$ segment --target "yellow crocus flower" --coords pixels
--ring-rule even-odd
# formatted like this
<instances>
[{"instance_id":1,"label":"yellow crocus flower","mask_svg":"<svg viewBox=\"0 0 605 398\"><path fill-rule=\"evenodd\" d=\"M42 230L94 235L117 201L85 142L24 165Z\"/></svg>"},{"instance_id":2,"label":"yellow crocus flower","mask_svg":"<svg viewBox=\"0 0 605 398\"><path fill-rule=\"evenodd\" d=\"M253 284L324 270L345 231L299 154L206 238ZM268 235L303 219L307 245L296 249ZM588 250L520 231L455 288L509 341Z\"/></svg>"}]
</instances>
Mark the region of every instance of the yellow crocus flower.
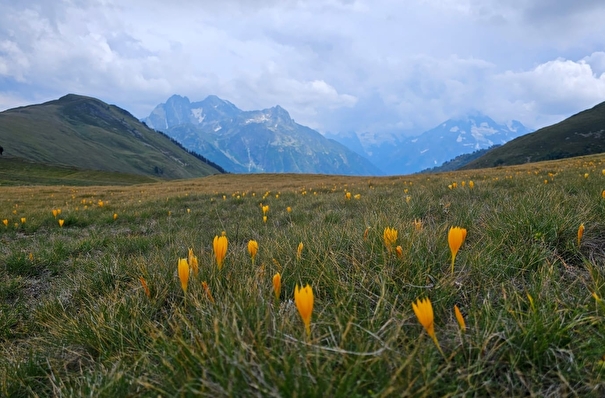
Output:
<instances>
[{"instance_id":1,"label":"yellow crocus flower","mask_svg":"<svg viewBox=\"0 0 605 398\"><path fill-rule=\"evenodd\" d=\"M182 288L184 293L186 294L187 290L190 271L188 263L186 258L183 258L178 260L178 273Z\"/></svg>"},{"instance_id":2,"label":"yellow crocus flower","mask_svg":"<svg viewBox=\"0 0 605 398\"><path fill-rule=\"evenodd\" d=\"M250 240L248 243L248 251L251 257L252 262L254 265L256 255L258 251L258 245L257 241L253 240Z\"/></svg>"},{"instance_id":3,"label":"yellow crocus flower","mask_svg":"<svg viewBox=\"0 0 605 398\"><path fill-rule=\"evenodd\" d=\"M427 299L419 299L414 303L412 303L413 310L420 324L423 326L427 333L433 340L439 351L443 354L443 352L437 340L434 328L434 317L432 305L430 299L426 298Z\"/></svg>"},{"instance_id":4,"label":"yellow crocus flower","mask_svg":"<svg viewBox=\"0 0 605 398\"><path fill-rule=\"evenodd\" d=\"M581 240L583 236L585 228L583 222L579 227L577 233L577 238L578 246L580 246Z\"/></svg>"},{"instance_id":5,"label":"yellow crocus flower","mask_svg":"<svg viewBox=\"0 0 605 398\"><path fill-rule=\"evenodd\" d=\"M273 285L274 294L277 300L279 301L280 294L281 290L281 277L280 273L276 273L273 277L272 281Z\"/></svg>"},{"instance_id":6,"label":"yellow crocus flower","mask_svg":"<svg viewBox=\"0 0 605 398\"><path fill-rule=\"evenodd\" d=\"M193 250L194 249L190 248L188 250L188 257L187 259L189 266L193 272L194 276L197 276L199 268L197 256L194 255Z\"/></svg>"},{"instance_id":7,"label":"yellow crocus flower","mask_svg":"<svg viewBox=\"0 0 605 398\"><path fill-rule=\"evenodd\" d=\"M297 259L299 259L300 260L302 256L302 253L304 246L302 242L300 242L297 248Z\"/></svg>"},{"instance_id":8,"label":"yellow crocus flower","mask_svg":"<svg viewBox=\"0 0 605 398\"><path fill-rule=\"evenodd\" d=\"M220 236L215 236L213 243L213 247L216 260L219 270L222 269L223 264L227 251L228 245L228 241L227 236L224 235Z\"/></svg>"},{"instance_id":9,"label":"yellow crocus flower","mask_svg":"<svg viewBox=\"0 0 605 398\"><path fill-rule=\"evenodd\" d=\"M299 313L305 325L305 329L308 337L310 337L311 330L310 329L311 318L313 309L314 302L314 298L312 288L308 284L304 287L299 289L298 283L295 289L294 295L295 299L295 303Z\"/></svg>"},{"instance_id":10,"label":"yellow crocus flower","mask_svg":"<svg viewBox=\"0 0 605 398\"><path fill-rule=\"evenodd\" d=\"M415 230L419 231L422 230L423 225L422 220L418 219L414 219L413 223Z\"/></svg>"},{"instance_id":11,"label":"yellow crocus flower","mask_svg":"<svg viewBox=\"0 0 605 398\"><path fill-rule=\"evenodd\" d=\"M144 290L145 294L149 299L151 295L150 293L150 289L149 289L145 279L143 277L139 277L139 279Z\"/></svg>"},{"instance_id":12,"label":"yellow crocus flower","mask_svg":"<svg viewBox=\"0 0 605 398\"><path fill-rule=\"evenodd\" d=\"M465 321L457 305L455 305L454 308L455 316L461 331L465 333L466 329Z\"/></svg>"},{"instance_id":13,"label":"yellow crocus flower","mask_svg":"<svg viewBox=\"0 0 605 398\"><path fill-rule=\"evenodd\" d=\"M383 234L383 237L385 245L386 246L388 251L391 252L393 246L396 242L398 237L398 232L395 228L386 227Z\"/></svg>"},{"instance_id":14,"label":"yellow crocus flower","mask_svg":"<svg viewBox=\"0 0 605 398\"><path fill-rule=\"evenodd\" d=\"M448 241L450 249L452 254L452 259L451 264L452 274L454 271L454 265L456 256L466 237L467 231L465 228L457 227L451 227L448 234Z\"/></svg>"}]
</instances>

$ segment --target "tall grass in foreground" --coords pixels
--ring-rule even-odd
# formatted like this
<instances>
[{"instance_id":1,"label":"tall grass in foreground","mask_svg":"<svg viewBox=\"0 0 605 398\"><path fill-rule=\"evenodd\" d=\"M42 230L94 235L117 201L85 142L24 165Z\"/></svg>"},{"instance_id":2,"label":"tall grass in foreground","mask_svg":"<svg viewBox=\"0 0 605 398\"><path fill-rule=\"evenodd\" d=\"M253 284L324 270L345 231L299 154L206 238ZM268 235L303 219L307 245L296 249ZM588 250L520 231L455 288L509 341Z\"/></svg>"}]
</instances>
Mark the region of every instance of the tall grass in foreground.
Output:
<instances>
[{"instance_id":1,"label":"tall grass in foreground","mask_svg":"<svg viewBox=\"0 0 605 398\"><path fill-rule=\"evenodd\" d=\"M379 178L308 176L214 176L205 179L129 187L64 187L0 188L0 219L10 220L0 228L0 396L348 396L566 396L603 396L605 363L605 198L604 157L462 173ZM295 286L311 286L314 300L308 329L293 302ZM447 234L453 225L467 230L466 238L456 253L455 270ZM425 311L418 319L411 304L428 299L432 305L433 324ZM215 242L224 232L229 244L225 256ZM185 274L186 268L195 254L198 271ZM51 210L59 208L64 222L60 228ZM385 228L392 230L385 246ZM577 230L584 225L581 241Z\"/></svg>"}]
</instances>

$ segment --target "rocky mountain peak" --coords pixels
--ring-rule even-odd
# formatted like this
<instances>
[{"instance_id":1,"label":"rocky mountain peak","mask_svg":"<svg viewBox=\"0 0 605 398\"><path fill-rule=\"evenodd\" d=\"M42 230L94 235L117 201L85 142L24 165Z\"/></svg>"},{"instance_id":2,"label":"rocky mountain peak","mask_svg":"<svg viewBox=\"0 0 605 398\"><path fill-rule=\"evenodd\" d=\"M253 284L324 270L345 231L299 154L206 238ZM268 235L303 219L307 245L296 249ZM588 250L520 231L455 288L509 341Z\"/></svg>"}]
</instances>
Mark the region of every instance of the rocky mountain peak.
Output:
<instances>
[{"instance_id":1,"label":"rocky mountain peak","mask_svg":"<svg viewBox=\"0 0 605 398\"><path fill-rule=\"evenodd\" d=\"M289 114L285 109L278 105L275 106L267 110L268 115L273 119L286 123L292 123L292 120Z\"/></svg>"},{"instance_id":2,"label":"rocky mountain peak","mask_svg":"<svg viewBox=\"0 0 605 398\"><path fill-rule=\"evenodd\" d=\"M334 141L327 139L317 132L307 127L296 124L285 109L278 105L262 110L242 111L230 102L212 95L199 102L188 103L186 97L174 96L164 104L160 104L145 121L179 142L190 150L199 153L231 172L289 172L361 175L377 175L382 173L366 159Z\"/></svg>"}]
</instances>

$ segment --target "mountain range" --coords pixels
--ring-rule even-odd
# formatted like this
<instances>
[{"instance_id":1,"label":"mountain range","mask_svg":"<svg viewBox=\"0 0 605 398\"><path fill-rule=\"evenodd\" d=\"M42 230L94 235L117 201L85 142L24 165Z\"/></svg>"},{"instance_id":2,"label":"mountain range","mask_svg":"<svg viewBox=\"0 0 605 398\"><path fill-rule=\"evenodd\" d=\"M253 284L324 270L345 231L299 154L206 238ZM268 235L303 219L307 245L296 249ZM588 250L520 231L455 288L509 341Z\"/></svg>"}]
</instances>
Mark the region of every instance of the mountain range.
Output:
<instances>
[{"instance_id":1,"label":"mountain range","mask_svg":"<svg viewBox=\"0 0 605 398\"><path fill-rule=\"evenodd\" d=\"M387 174L406 174L423 170L440 171L464 168L476 168L515 164L605 152L605 102L560 122L531 133L518 121L500 125L485 115L476 113L448 120L416 137L378 136L371 133L333 135L341 144L293 121L286 110L278 106L258 111L242 111L233 104L214 96L192 103L185 97L174 95L165 103L157 106L143 124L125 110L91 97L69 94L57 100L8 110L0 113L0 144L4 149L3 162L6 158L62 167L55 175L74 174L69 168L125 173L159 179L200 177L229 170L235 172L287 172L356 175L379 175L383 173L365 157L371 159ZM442 167L434 168L452 159ZM27 164L15 161L13 165ZM127 178L122 181L136 181Z\"/></svg>"},{"instance_id":2,"label":"mountain range","mask_svg":"<svg viewBox=\"0 0 605 398\"><path fill-rule=\"evenodd\" d=\"M394 136L387 136L380 140L375 136L350 133L343 135L329 135L333 139L338 140L366 157L387 174L392 175L414 173L423 170L436 167L459 156L505 143L517 137L529 133L528 129L519 122L514 120L506 124L497 123L489 117L478 112L474 112L464 116L450 119L427 131L417 136L401 138Z\"/></svg>"},{"instance_id":3,"label":"mountain range","mask_svg":"<svg viewBox=\"0 0 605 398\"><path fill-rule=\"evenodd\" d=\"M54 101L6 110L0 113L0 144L4 150L2 158L11 157L44 164L68 166L86 170L97 170L142 175L162 179L188 178L199 177L220 173L222 169L196 154L190 153L179 144L165 135L150 129L125 110L97 99L73 94L69 94Z\"/></svg>"},{"instance_id":4,"label":"mountain range","mask_svg":"<svg viewBox=\"0 0 605 398\"><path fill-rule=\"evenodd\" d=\"M469 163L463 169L481 168L510 165L587 155L605 152L605 101L589 109L585 110L553 125L542 128L530 134L521 136Z\"/></svg>"},{"instance_id":5,"label":"mountain range","mask_svg":"<svg viewBox=\"0 0 605 398\"><path fill-rule=\"evenodd\" d=\"M252 111L242 111L230 102L211 95L199 102L191 102L187 97L173 95L165 103L159 104L143 122L152 128L161 131L177 141L190 150L194 151L220 165L227 171L241 173L274 172L314 173L352 175L382 175L381 171L365 158L337 142L326 138L316 131L296 123L283 107L277 106L268 109Z\"/></svg>"}]
</instances>

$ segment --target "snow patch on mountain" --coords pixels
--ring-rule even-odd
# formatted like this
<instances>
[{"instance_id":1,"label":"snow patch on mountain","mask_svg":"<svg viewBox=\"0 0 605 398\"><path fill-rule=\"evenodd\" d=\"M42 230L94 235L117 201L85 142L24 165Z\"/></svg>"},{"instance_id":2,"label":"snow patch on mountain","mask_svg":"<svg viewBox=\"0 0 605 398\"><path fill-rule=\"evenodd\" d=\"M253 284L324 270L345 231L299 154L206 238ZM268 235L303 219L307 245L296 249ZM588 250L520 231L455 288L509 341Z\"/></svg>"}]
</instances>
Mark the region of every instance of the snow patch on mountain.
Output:
<instances>
[{"instance_id":1,"label":"snow patch on mountain","mask_svg":"<svg viewBox=\"0 0 605 398\"><path fill-rule=\"evenodd\" d=\"M471 135L478 140L484 139L484 137L492 135L497 133L498 131L487 123L483 122L478 126L473 123L471 129Z\"/></svg>"},{"instance_id":2,"label":"snow patch on mountain","mask_svg":"<svg viewBox=\"0 0 605 398\"><path fill-rule=\"evenodd\" d=\"M198 123L202 123L204 121L205 117L203 108L195 108L197 109L192 109L191 112L193 116L197 121Z\"/></svg>"},{"instance_id":3,"label":"snow patch on mountain","mask_svg":"<svg viewBox=\"0 0 605 398\"><path fill-rule=\"evenodd\" d=\"M244 123L246 124L253 123L262 123L270 120L270 117L267 115L263 113L252 118L246 119Z\"/></svg>"},{"instance_id":4,"label":"snow patch on mountain","mask_svg":"<svg viewBox=\"0 0 605 398\"><path fill-rule=\"evenodd\" d=\"M362 132L356 134L358 138L364 148L368 148L373 146L387 144L396 144L398 141L397 137L393 134L387 133L380 133L365 131L367 132Z\"/></svg>"},{"instance_id":5,"label":"snow patch on mountain","mask_svg":"<svg viewBox=\"0 0 605 398\"><path fill-rule=\"evenodd\" d=\"M294 147L299 146L299 142L295 139L293 137L281 134L276 134L274 139L273 141L269 143L269 145L279 147Z\"/></svg>"}]
</instances>

